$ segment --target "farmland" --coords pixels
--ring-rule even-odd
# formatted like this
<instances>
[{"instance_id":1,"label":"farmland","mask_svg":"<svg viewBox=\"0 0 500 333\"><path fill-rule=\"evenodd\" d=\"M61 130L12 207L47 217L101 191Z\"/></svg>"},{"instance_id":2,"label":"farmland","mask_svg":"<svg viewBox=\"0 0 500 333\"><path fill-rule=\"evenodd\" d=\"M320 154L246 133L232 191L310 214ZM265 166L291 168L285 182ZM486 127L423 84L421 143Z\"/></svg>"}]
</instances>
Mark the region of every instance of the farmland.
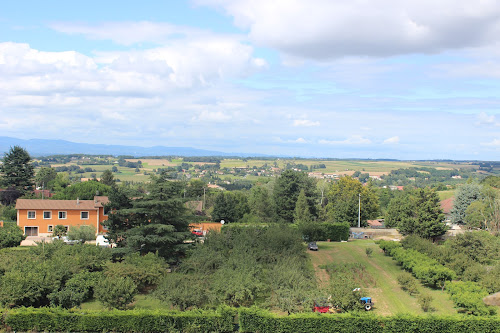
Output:
<instances>
[{"instance_id":1,"label":"farmland","mask_svg":"<svg viewBox=\"0 0 500 333\"><path fill-rule=\"evenodd\" d=\"M327 283L329 277L320 266L333 262L344 263L360 263L366 266L366 270L375 280L375 285L368 288L362 288L365 286L360 286L368 295L372 297L375 305L373 309L374 314L386 316L405 313L412 314L424 314L417 302L417 298L411 296L400 288L397 281L397 276L402 273L402 269L389 257L384 255L377 245L371 240L354 240L352 241L339 243L327 242L319 242L319 251L315 252L309 252L316 274L318 280L322 283ZM430 313L448 315L457 313L453 304L446 293L440 290L436 290L420 286L433 296L434 301L431 306L435 309ZM365 252L365 248L373 248L373 254L369 258Z\"/></svg>"}]
</instances>

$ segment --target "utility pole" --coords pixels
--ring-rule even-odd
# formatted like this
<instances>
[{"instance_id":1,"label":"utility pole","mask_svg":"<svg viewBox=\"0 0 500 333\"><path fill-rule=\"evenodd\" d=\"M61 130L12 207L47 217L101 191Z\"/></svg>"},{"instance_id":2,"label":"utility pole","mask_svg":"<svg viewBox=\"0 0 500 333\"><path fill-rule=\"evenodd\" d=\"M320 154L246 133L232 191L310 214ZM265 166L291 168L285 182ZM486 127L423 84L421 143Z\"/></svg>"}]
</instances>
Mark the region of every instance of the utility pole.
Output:
<instances>
[{"instance_id":1,"label":"utility pole","mask_svg":"<svg viewBox=\"0 0 500 333\"><path fill-rule=\"evenodd\" d=\"M361 195L359 192L359 196L358 209L358 228L360 228L360 199Z\"/></svg>"}]
</instances>

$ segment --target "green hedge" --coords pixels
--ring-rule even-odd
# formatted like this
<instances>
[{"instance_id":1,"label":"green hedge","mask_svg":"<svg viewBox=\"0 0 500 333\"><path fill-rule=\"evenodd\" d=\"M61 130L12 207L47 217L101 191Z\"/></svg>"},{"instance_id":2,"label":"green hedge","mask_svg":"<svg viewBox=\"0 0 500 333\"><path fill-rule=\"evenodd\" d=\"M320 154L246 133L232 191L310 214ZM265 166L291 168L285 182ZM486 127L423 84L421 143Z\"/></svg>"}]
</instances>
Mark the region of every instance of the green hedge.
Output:
<instances>
[{"instance_id":1,"label":"green hedge","mask_svg":"<svg viewBox=\"0 0 500 333\"><path fill-rule=\"evenodd\" d=\"M418 332L441 333L500 332L500 319L488 317L464 317L460 316L450 317L427 316L421 317L408 315L389 317L377 317L370 314L364 315L340 314L323 314L311 313L286 316L280 316L258 309L240 309L239 313L240 327L240 332L278 333L293 332L302 333L353 332L413 333Z\"/></svg>"},{"instance_id":2,"label":"green hedge","mask_svg":"<svg viewBox=\"0 0 500 333\"><path fill-rule=\"evenodd\" d=\"M420 316L402 315L390 317L376 316L370 313L354 314L329 314L305 313L286 316L280 316L258 308L246 308L234 309L226 307L213 311L206 310L181 312L175 311L148 311L144 310L114 311L101 311L65 310L58 308L21 308L1 311L3 322L0 331L30 331L113 332L236 332L233 323L238 312L239 332L279 333L292 332L302 333L350 332L413 333L422 332L437 333L486 332L500 332L500 318L494 317L447 316Z\"/></svg>"},{"instance_id":3,"label":"green hedge","mask_svg":"<svg viewBox=\"0 0 500 333\"><path fill-rule=\"evenodd\" d=\"M383 249L385 253L391 256L403 266L407 270L412 272L415 277L419 279L424 283L431 285L445 287L451 299L460 310L462 312L472 315L492 315L496 314L496 309L483 303L482 298L489 295L485 288L474 282L451 282L455 277L455 273L428 256L413 249L404 249L399 243L388 241L380 241L379 246Z\"/></svg>"},{"instance_id":4,"label":"green hedge","mask_svg":"<svg viewBox=\"0 0 500 333\"><path fill-rule=\"evenodd\" d=\"M142 310L120 311L79 311L65 310L58 308L20 308L7 311L4 317L4 324L9 331L42 331L103 332L107 331L120 332L234 332L233 320L236 313L234 309L224 307L216 311L190 311L186 312L170 311L150 311Z\"/></svg>"},{"instance_id":5,"label":"green hedge","mask_svg":"<svg viewBox=\"0 0 500 333\"><path fill-rule=\"evenodd\" d=\"M350 227L349 223L321 223L323 230L324 228L324 233L325 239L322 240L326 240L329 239L332 241L346 241L349 239L349 235Z\"/></svg>"}]
</instances>

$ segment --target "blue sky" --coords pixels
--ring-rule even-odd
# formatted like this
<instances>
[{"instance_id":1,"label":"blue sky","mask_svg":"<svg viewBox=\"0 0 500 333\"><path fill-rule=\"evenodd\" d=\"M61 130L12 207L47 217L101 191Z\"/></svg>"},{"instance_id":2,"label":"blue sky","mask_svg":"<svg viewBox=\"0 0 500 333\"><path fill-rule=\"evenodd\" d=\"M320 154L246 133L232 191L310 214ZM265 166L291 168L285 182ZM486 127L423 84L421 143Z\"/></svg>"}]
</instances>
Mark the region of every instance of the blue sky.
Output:
<instances>
[{"instance_id":1,"label":"blue sky","mask_svg":"<svg viewBox=\"0 0 500 333\"><path fill-rule=\"evenodd\" d=\"M351 0L256 0L130 1L21 1L3 3L0 16L0 135L22 138L63 139L76 142L155 146L181 146L232 152L310 157L424 159L463 159L500 160L500 3L493 1L442 0L438 3L428 0Z\"/></svg>"}]
</instances>

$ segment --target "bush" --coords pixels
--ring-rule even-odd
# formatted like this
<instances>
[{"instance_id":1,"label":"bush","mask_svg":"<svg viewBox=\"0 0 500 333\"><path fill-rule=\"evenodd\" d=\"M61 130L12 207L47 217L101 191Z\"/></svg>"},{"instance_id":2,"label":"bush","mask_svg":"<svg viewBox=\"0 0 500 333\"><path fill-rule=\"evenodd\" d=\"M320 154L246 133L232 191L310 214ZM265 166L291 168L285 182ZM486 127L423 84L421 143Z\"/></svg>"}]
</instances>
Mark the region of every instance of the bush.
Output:
<instances>
[{"instance_id":1,"label":"bush","mask_svg":"<svg viewBox=\"0 0 500 333\"><path fill-rule=\"evenodd\" d=\"M373 252L373 249L371 248L367 248L366 247L365 252L368 257L372 257L371 256Z\"/></svg>"},{"instance_id":2,"label":"bush","mask_svg":"<svg viewBox=\"0 0 500 333\"><path fill-rule=\"evenodd\" d=\"M157 254L149 253L143 256L138 253L133 253L125 256L123 261L118 263L108 263L105 272L106 276L115 278L122 277L130 277L134 282L140 292L144 291L151 287L155 286L159 283L161 279L166 273L168 266L164 259L158 256Z\"/></svg>"},{"instance_id":3,"label":"bush","mask_svg":"<svg viewBox=\"0 0 500 333\"><path fill-rule=\"evenodd\" d=\"M215 311L191 311L187 312L169 311L134 311L85 311L65 310L58 308L43 308L39 309L29 308L20 308L7 311L4 315L4 324L9 327L11 331L21 331L25 332L32 331L63 332L173 332L234 332L233 319L236 313L235 309L220 308Z\"/></svg>"},{"instance_id":4,"label":"bush","mask_svg":"<svg viewBox=\"0 0 500 333\"><path fill-rule=\"evenodd\" d=\"M22 230L18 227L16 223L4 222L4 226L0 228L0 248L14 247L19 246L22 241L26 238L24 235Z\"/></svg>"},{"instance_id":5,"label":"bush","mask_svg":"<svg viewBox=\"0 0 500 333\"><path fill-rule=\"evenodd\" d=\"M73 226L68 230L67 235L68 239L73 240L77 240L81 242L82 244L88 241L97 239L96 238L96 228L92 225L81 225L77 226Z\"/></svg>"},{"instance_id":6,"label":"bush","mask_svg":"<svg viewBox=\"0 0 500 333\"><path fill-rule=\"evenodd\" d=\"M137 292L137 288L132 279L128 277L123 278L121 277L116 278L106 277L98 283L95 289L95 298L108 308L125 309L134 299L135 295Z\"/></svg>"},{"instance_id":7,"label":"bush","mask_svg":"<svg viewBox=\"0 0 500 333\"><path fill-rule=\"evenodd\" d=\"M397 276L397 278L398 282L402 289L402 290L406 291L411 295L415 295L419 293L418 289L418 285L416 280L411 274L407 273L403 273Z\"/></svg>"},{"instance_id":8,"label":"bush","mask_svg":"<svg viewBox=\"0 0 500 333\"><path fill-rule=\"evenodd\" d=\"M431 295L425 294L421 294L417 297L417 301L423 311L426 312L430 311L432 309L431 304L433 300L433 298Z\"/></svg>"},{"instance_id":9,"label":"bush","mask_svg":"<svg viewBox=\"0 0 500 333\"><path fill-rule=\"evenodd\" d=\"M493 315L497 313L494 308L484 304L482 300L489 293L481 286L474 282L469 282L458 281L449 283L446 287L447 292L451 295L450 297L455 304L460 307L462 312L473 315Z\"/></svg>"}]
</instances>

